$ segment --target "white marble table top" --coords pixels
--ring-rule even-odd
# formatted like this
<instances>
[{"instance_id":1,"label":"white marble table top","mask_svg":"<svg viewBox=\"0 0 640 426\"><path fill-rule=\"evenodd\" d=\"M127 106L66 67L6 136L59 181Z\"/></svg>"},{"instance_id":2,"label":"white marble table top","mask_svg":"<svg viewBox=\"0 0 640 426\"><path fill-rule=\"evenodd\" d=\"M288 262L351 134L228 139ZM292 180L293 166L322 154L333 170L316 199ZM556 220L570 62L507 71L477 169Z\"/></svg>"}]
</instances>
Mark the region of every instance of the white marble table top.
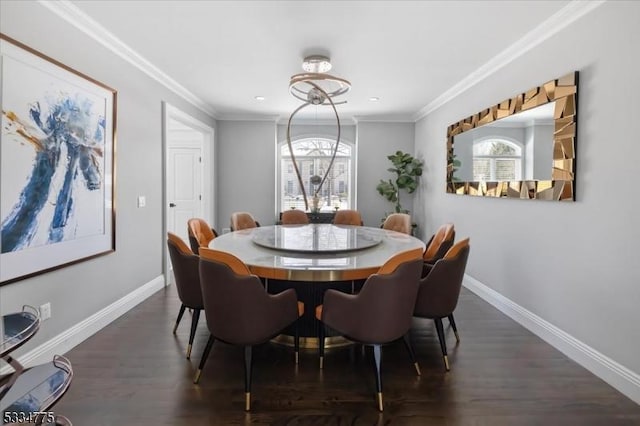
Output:
<instances>
[{"instance_id":1,"label":"white marble table top","mask_svg":"<svg viewBox=\"0 0 640 426\"><path fill-rule=\"evenodd\" d=\"M426 244L417 238L401 233L376 228L339 225L311 224L309 225L278 225L248 229L225 234L213 239L209 244L210 248L228 252L235 255L245 263L255 275L266 278L301 281L335 281L363 279L374 273L391 257L400 252L418 248L424 249ZM368 240L377 242L369 247L351 251L343 251L324 253L306 249L302 251L278 250L258 244L253 240L286 235L292 241L301 241L315 228L316 234L317 240L341 239L335 235L365 235ZM349 230L359 228L355 234Z\"/></svg>"},{"instance_id":2,"label":"white marble table top","mask_svg":"<svg viewBox=\"0 0 640 426\"><path fill-rule=\"evenodd\" d=\"M268 226L255 229L252 234L252 241L261 246L278 250L296 252L303 252L315 254L355 251L371 247L381 243L383 236L377 229L360 226L343 226L328 224L308 224L304 225Z\"/></svg>"}]
</instances>

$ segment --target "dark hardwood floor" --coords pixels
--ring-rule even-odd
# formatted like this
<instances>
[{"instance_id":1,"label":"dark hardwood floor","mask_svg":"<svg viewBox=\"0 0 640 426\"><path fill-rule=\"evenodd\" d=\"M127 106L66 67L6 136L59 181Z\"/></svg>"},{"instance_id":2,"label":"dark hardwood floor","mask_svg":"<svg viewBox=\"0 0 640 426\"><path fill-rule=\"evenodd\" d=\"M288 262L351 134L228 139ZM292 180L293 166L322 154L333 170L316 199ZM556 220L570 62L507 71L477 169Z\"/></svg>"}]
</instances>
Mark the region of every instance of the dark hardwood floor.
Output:
<instances>
[{"instance_id":1,"label":"dark hardwood floor","mask_svg":"<svg viewBox=\"0 0 640 426\"><path fill-rule=\"evenodd\" d=\"M186 313L175 337L171 332L179 307L176 291L170 288L160 291L67 354L73 365L75 376L69 391L54 409L67 417L77 426L121 425L220 425L243 424L288 425L462 425L485 426L518 425L640 425L640 407L543 341L465 289L455 314L461 338L457 347L452 329L446 329L451 372L445 373L433 321L415 320L412 336L423 376L417 377L402 342L383 348L382 370L385 410L382 414L376 410L372 354L368 351L364 354L357 348L337 349L326 353L324 371L319 371L316 351L302 352L299 365L295 367L292 349L271 344L262 345L254 351L252 413L244 413L243 353L241 348L216 342L198 385L191 383L209 333L203 317L199 326L191 360L185 359L191 317Z\"/></svg>"}]
</instances>

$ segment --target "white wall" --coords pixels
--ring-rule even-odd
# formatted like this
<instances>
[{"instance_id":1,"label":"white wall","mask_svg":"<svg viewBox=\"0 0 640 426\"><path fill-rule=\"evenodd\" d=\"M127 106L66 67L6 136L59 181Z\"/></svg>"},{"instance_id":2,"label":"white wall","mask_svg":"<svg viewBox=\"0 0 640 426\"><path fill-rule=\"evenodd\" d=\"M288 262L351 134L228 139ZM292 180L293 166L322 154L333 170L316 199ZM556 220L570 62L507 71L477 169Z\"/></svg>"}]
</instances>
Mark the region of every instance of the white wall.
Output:
<instances>
[{"instance_id":1,"label":"white wall","mask_svg":"<svg viewBox=\"0 0 640 426\"><path fill-rule=\"evenodd\" d=\"M48 273L0 287L0 312L4 313L19 310L24 303L36 306L51 301L52 318L43 323L38 334L19 352L25 352L61 333L162 274L162 260L165 238L162 234L163 212L162 166L163 162L162 133L162 101L167 101L193 115L200 120L214 127L216 121L194 108L140 71L65 22L36 2L0 2L0 25L3 33L117 90L117 137L115 201L116 209L116 252ZM136 197L144 194L147 199L147 208L136 208Z\"/></svg>"},{"instance_id":2,"label":"white wall","mask_svg":"<svg viewBox=\"0 0 640 426\"><path fill-rule=\"evenodd\" d=\"M332 125L296 124L292 124L291 133L292 140L302 138L322 136L335 138L337 135L337 125ZM342 141L346 141L352 143L356 143L356 126L342 123L340 129L341 134L340 137ZM286 142L287 125L280 124L277 126L278 138L278 143Z\"/></svg>"},{"instance_id":3,"label":"white wall","mask_svg":"<svg viewBox=\"0 0 640 426\"><path fill-rule=\"evenodd\" d=\"M262 225L270 225L276 222L275 192L276 140L286 137L286 126L275 126L273 122L249 121L218 121L217 139L218 155L217 167L218 171L218 203L217 211L218 223L216 229L220 231L228 226L231 213L235 211L250 211ZM357 138L357 170L356 174L357 208L362 214L365 225L372 226L379 226L384 213L393 211L393 205L377 193L375 188L380 179L387 179L393 176L386 170L392 165L386 157L398 150L412 153L414 145L414 123L361 122L356 126L344 126L342 131L346 140L353 141ZM335 126L320 126L320 132L309 131L309 126L293 126L292 131L294 136L330 134L335 131ZM403 197L403 207L412 210L412 196ZM237 159L242 159L240 167Z\"/></svg>"},{"instance_id":4,"label":"white wall","mask_svg":"<svg viewBox=\"0 0 640 426\"><path fill-rule=\"evenodd\" d=\"M276 223L275 202L276 123L272 121L219 121L217 135L217 167L218 185L216 214L217 222L215 228L220 232L230 226L230 217L233 212L244 211L251 213L262 225L272 225Z\"/></svg>"},{"instance_id":5,"label":"white wall","mask_svg":"<svg viewBox=\"0 0 640 426\"><path fill-rule=\"evenodd\" d=\"M531 144L533 144L533 178L539 180L550 180L552 175L552 167L549 166L553 164L553 149L549 149L549 144L545 143L545 141L553 141L554 125L535 125L531 130L532 135L531 140L527 142L527 147Z\"/></svg>"},{"instance_id":6,"label":"white wall","mask_svg":"<svg viewBox=\"0 0 640 426\"><path fill-rule=\"evenodd\" d=\"M634 372L640 372L640 289L638 201L635 189L640 153L636 125L640 110L638 79L640 72L640 26L640 2L607 2L418 122L416 126L416 154L427 161L426 171L416 204L423 235L428 236L441 222L455 222L458 237L471 236L471 253L467 270L469 275ZM445 194L446 130L450 124L516 94L575 70L580 71L577 161L577 202L557 202L483 198Z\"/></svg>"},{"instance_id":7,"label":"white wall","mask_svg":"<svg viewBox=\"0 0 640 426\"><path fill-rule=\"evenodd\" d=\"M380 226L385 214L394 212L395 205L387 200L377 192L376 187L380 180L394 179L396 175L386 171L393 165L386 157L399 150L412 154L414 147L414 123L370 122L359 122L357 131L358 135L357 208L361 212L365 226ZM408 210L413 215L413 194L409 195L405 191L401 191L401 201L402 207ZM419 187L425 184L425 180L421 179ZM418 158L424 160L423 156L419 154Z\"/></svg>"}]
</instances>

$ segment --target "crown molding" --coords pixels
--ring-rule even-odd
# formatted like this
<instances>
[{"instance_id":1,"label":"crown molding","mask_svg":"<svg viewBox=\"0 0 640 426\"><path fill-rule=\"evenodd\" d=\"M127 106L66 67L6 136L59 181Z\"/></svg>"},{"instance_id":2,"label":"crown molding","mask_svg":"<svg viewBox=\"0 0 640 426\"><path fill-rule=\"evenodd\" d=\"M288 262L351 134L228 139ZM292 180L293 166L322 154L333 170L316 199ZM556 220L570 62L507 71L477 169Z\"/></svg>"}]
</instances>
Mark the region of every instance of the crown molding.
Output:
<instances>
[{"instance_id":1,"label":"crown molding","mask_svg":"<svg viewBox=\"0 0 640 426\"><path fill-rule=\"evenodd\" d=\"M227 121L260 121L277 122L280 116L278 115L270 115L248 114L219 114L216 120Z\"/></svg>"},{"instance_id":2,"label":"crown molding","mask_svg":"<svg viewBox=\"0 0 640 426\"><path fill-rule=\"evenodd\" d=\"M84 33L167 88L203 112L217 119L218 115L212 107L158 68L130 47L68 0L51 1L45 0L38 0L39 3L80 31Z\"/></svg>"},{"instance_id":3,"label":"crown molding","mask_svg":"<svg viewBox=\"0 0 640 426\"><path fill-rule=\"evenodd\" d=\"M410 117L352 117L351 122L416 122L453 99L547 39L606 2L606 0L573 0L564 7L513 44L436 98ZM200 110L216 119L232 121L278 121L283 120L278 116L219 115L213 107L191 92L139 54L68 0L38 0L39 3L80 31L84 33L170 90Z\"/></svg>"},{"instance_id":4,"label":"crown molding","mask_svg":"<svg viewBox=\"0 0 640 426\"><path fill-rule=\"evenodd\" d=\"M292 126L336 126L337 122L335 119L320 119L306 118L302 117L300 118L295 118L292 122ZM348 125L352 125L357 124L353 117L340 117L340 126ZM278 121L278 125L288 125L289 117L283 117L281 116Z\"/></svg>"},{"instance_id":5,"label":"crown molding","mask_svg":"<svg viewBox=\"0 0 640 426\"><path fill-rule=\"evenodd\" d=\"M412 123L416 121L410 116L405 116L402 115L398 116L354 116L352 120L356 123L370 122L379 123L385 122L388 123Z\"/></svg>"},{"instance_id":6,"label":"crown molding","mask_svg":"<svg viewBox=\"0 0 640 426\"><path fill-rule=\"evenodd\" d=\"M557 12L493 58L436 98L416 113L413 117L414 123L463 93L473 86L524 54L585 15L606 2L606 0L573 0Z\"/></svg>"}]
</instances>

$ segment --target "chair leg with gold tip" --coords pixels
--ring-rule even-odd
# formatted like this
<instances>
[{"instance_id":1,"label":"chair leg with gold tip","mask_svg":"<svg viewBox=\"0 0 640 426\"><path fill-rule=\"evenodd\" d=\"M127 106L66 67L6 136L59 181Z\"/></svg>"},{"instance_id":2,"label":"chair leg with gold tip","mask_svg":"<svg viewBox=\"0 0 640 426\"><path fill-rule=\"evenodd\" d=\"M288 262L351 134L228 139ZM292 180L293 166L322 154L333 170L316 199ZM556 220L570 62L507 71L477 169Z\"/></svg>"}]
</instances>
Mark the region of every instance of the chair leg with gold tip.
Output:
<instances>
[{"instance_id":1,"label":"chair leg with gold tip","mask_svg":"<svg viewBox=\"0 0 640 426\"><path fill-rule=\"evenodd\" d=\"M443 325L441 317L434 320L443 356L445 367L448 372L450 369L448 360L446 344Z\"/></svg>"},{"instance_id":2,"label":"chair leg with gold tip","mask_svg":"<svg viewBox=\"0 0 640 426\"><path fill-rule=\"evenodd\" d=\"M318 340L319 356L319 367L322 371L323 367L324 354L325 338L325 327L324 325L321 321L319 324L319 336Z\"/></svg>"},{"instance_id":3,"label":"chair leg with gold tip","mask_svg":"<svg viewBox=\"0 0 640 426\"><path fill-rule=\"evenodd\" d=\"M186 309L186 305L182 304L181 305L177 319L173 329L173 334L176 334L177 329L180 322L183 316Z\"/></svg>"},{"instance_id":4,"label":"chair leg with gold tip","mask_svg":"<svg viewBox=\"0 0 640 426\"><path fill-rule=\"evenodd\" d=\"M409 333L406 333L403 337L403 341L408 352L411 360L413 363L415 369L418 376L421 376L421 373L419 365L417 361L416 362L415 354L414 352L410 341L410 337Z\"/></svg>"},{"instance_id":5,"label":"chair leg with gold tip","mask_svg":"<svg viewBox=\"0 0 640 426\"><path fill-rule=\"evenodd\" d=\"M460 340L456 324L454 319L453 314L449 314L451 315L448 315L449 322L454 332L456 339L457 342L460 342Z\"/></svg>"},{"instance_id":6,"label":"chair leg with gold tip","mask_svg":"<svg viewBox=\"0 0 640 426\"><path fill-rule=\"evenodd\" d=\"M376 371L376 395L379 412L383 412L383 398L381 382L381 376L380 372L381 366L381 345L373 345L374 360Z\"/></svg>"},{"instance_id":7,"label":"chair leg with gold tip","mask_svg":"<svg viewBox=\"0 0 640 426\"><path fill-rule=\"evenodd\" d=\"M199 366L194 379L194 384L198 383L200 379L201 373L204 367L206 361L212 348L215 338L211 335L210 335L205 347Z\"/></svg>"},{"instance_id":8,"label":"chair leg with gold tip","mask_svg":"<svg viewBox=\"0 0 640 426\"><path fill-rule=\"evenodd\" d=\"M245 372L245 411L250 411L251 407L251 381L252 359L252 346L245 346L244 350Z\"/></svg>"},{"instance_id":9,"label":"chair leg with gold tip","mask_svg":"<svg viewBox=\"0 0 640 426\"><path fill-rule=\"evenodd\" d=\"M295 364L299 364L299 343L300 339L299 334L299 319L295 321L294 326L294 340L295 360Z\"/></svg>"},{"instance_id":10,"label":"chair leg with gold tip","mask_svg":"<svg viewBox=\"0 0 640 426\"><path fill-rule=\"evenodd\" d=\"M190 334L189 339L189 343L187 349L186 358L189 359L191 354L194 339L199 319L201 309L194 309L191 326Z\"/></svg>"}]
</instances>

